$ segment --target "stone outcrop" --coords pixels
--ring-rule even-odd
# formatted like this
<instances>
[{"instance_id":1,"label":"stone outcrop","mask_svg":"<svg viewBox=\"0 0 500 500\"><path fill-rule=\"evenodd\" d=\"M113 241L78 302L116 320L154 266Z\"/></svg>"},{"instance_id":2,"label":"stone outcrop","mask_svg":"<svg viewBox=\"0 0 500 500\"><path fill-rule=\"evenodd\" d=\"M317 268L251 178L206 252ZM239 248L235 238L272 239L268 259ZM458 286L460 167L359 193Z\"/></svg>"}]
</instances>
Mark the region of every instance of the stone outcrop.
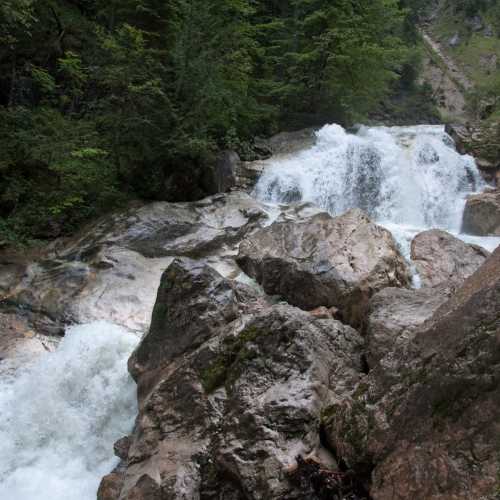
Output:
<instances>
[{"instance_id":1,"label":"stone outcrop","mask_svg":"<svg viewBox=\"0 0 500 500\"><path fill-rule=\"evenodd\" d=\"M468 244L444 231L438 230L430 230L418 234L411 243L411 258L420 277L422 287L432 287L445 284L449 286L459 285L479 268L489 256L489 252L478 246Z\"/></svg>"},{"instance_id":2,"label":"stone outcrop","mask_svg":"<svg viewBox=\"0 0 500 500\"><path fill-rule=\"evenodd\" d=\"M185 352L196 348L217 334L220 329L238 318L244 307L251 307L252 302L256 307L261 298L261 304L265 304L265 297L259 297L258 291L248 286L225 278L204 262L185 259L175 259L163 274L152 316L151 326L149 332L131 358L129 363L130 371L136 380L140 379L142 374L170 361L180 356Z\"/></svg>"},{"instance_id":3,"label":"stone outcrop","mask_svg":"<svg viewBox=\"0 0 500 500\"><path fill-rule=\"evenodd\" d=\"M164 274L154 311L151 328L130 360L131 371L138 382L140 411L127 454L119 468L102 481L100 500L145 498L162 500L212 498L265 500L273 498L320 499L312 484L295 484L288 473L295 468L297 456L308 457L333 475L337 469L335 459L322 444L319 424L323 407L349 391L362 370L361 355L362 339L356 331L333 319L318 319L306 312L288 305L271 305L257 297L252 307L238 291L239 285L225 278L204 263L184 259L174 261Z\"/></svg>"},{"instance_id":4,"label":"stone outcrop","mask_svg":"<svg viewBox=\"0 0 500 500\"><path fill-rule=\"evenodd\" d=\"M500 467L499 427L500 415L499 385L500 377L499 341L500 335L500 247L489 258L433 315L413 332L413 340L390 352L358 385L351 395L325 411L324 424L329 443L336 448L338 455L353 468L369 467L372 472L371 497L375 500L400 500L495 499L498 492L498 471ZM393 359L388 368L385 362L389 355Z\"/></svg>"},{"instance_id":5,"label":"stone outcrop","mask_svg":"<svg viewBox=\"0 0 500 500\"><path fill-rule=\"evenodd\" d=\"M268 139L255 139L255 146L262 150L268 151L270 155L279 156L289 155L298 152L315 144L316 139L314 127L291 132L282 132L273 136Z\"/></svg>"},{"instance_id":6,"label":"stone outcrop","mask_svg":"<svg viewBox=\"0 0 500 500\"><path fill-rule=\"evenodd\" d=\"M373 223L363 211L355 209L342 216L334 218L324 212L295 221L282 220L256 232L241 244L237 261L246 273L256 279L269 295L278 295L291 304L307 310L322 306L338 308L345 322L355 325L362 323L369 298L376 292L388 286L406 287L410 280L406 264L389 232Z\"/></svg>"},{"instance_id":7,"label":"stone outcrop","mask_svg":"<svg viewBox=\"0 0 500 500\"><path fill-rule=\"evenodd\" d=\"M470 234L482 236L500 236L500 189L496 190L490 190L481 194L470 196L467 201L463 218L463 231Z\"/></svg>"}]
</instances>

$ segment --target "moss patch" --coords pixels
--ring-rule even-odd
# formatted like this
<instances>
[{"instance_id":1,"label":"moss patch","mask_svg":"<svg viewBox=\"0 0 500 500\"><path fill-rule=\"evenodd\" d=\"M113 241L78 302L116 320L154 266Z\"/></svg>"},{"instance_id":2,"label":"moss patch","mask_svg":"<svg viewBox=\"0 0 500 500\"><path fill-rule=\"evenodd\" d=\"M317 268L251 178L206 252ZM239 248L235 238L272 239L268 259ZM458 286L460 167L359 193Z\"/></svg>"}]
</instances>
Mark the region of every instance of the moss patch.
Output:
<instances>
[{"instance_id":1,"label":"moss patch","mask_svg":"<svg viewBox=\"0 0 500 500\"><path fill-rule=\"evenodd\" d=\"M244 330L236 337L228 337L224 339L221 351L213 362L200 373L200 379L204 389L207 393L211 393L223 385L230 386L234 381L238 379L246 362L257 357L257 353L256 349L250 346L261 336L269 333L256 327L251 326Z\"/></svg>"}]
</instances>

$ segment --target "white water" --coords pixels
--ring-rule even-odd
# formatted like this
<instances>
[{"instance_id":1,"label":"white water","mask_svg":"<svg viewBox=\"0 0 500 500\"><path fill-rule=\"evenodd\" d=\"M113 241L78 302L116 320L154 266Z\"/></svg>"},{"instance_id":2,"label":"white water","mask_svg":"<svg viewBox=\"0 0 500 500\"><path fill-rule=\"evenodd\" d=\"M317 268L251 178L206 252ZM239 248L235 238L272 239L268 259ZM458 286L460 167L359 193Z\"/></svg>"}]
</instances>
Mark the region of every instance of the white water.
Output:
<instances>
[{"instance_id":1,"label":"white water","mask_svg":"<svg viewBox=\"0 0 500 500\"><path fill-rule=\"evenodd\" d=\"M417 233L432 228L443 229L467 241L479 244L491 251L500 243L500 238L478 238L460 234L463 212L467 195L483 190L486 186L472 157L457 154L452 140L445 132L443 126L384 127L361 127L356 134L349 134L339 125L327 125L317 132L317 140L315 145L295 155L270 160L255 189L255 196L261 200L274 203L284 203L300 201L311 202L337 216L354 207L365 209L373 219L391 231L400 245L404 256L409 257L411 240Z\"/></svg>"},{"instance_id":2,"label":"white water","mask_svg":"<svg viewBox=\"0 0 500 500\"><path fill-rule=\"evenodd\" d=\"M0 441L2 449L0 456L0 500L95 500L100 479L118 463L113 454L113 442L131 431L136 413L135 386L127 371L127 360L138 340L136 336L118 326L103 322L71 327L56 352L45 354L31 365L23 368L0 382Z\"/></svg>"}]
</instances>

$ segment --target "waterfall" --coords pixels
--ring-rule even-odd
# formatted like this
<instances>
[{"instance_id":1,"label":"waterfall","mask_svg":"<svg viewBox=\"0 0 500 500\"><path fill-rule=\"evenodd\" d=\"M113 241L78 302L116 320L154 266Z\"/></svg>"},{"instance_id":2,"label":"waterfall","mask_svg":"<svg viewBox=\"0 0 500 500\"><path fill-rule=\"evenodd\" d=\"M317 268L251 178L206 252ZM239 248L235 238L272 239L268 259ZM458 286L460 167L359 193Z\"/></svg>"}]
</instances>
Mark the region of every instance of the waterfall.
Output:
<instances>
[{"instance_id":1,"label":"waterfall","mask_svg":"<svg viewBox=\"0 0 500 500\"><path fill-rule=\"evenodd\" d=\"M7 500L94 500L101 477L109 472L118 463L113 454L113 442L130 432L137 412L134 384L127 372L127 360L138 340L136 336L120 327L103 322L70 327L56 352L45 354L34 362L3 378L0 384L0 439L2 446L0 457L0 498Z\"/></svg>"},{"instance_id":2,"label":"waterfall","mask_svg":"<svg viewBox=\"0 0 500 500\"><path fill-rule=\"evenodd\" d=\"M467 195L482 190L486 185L479 172L472 157L458 154L452 139L446 134L443 126L424 125L408 127L360 127L356 133L349 133L338 125L327 125L316 133L316 142L314 146L293 155L271 159L256 186L254 194L259 199L270 203L312 202L336 216L354 207L363 209L376 221L390 230L400 245L404 254L408 258L411 239L419 232L431 228L445 229L467 241L480 244L492 251L500 242L500 238L478 238L460 234L463 212Z\"/></svg>"}]
</instances>

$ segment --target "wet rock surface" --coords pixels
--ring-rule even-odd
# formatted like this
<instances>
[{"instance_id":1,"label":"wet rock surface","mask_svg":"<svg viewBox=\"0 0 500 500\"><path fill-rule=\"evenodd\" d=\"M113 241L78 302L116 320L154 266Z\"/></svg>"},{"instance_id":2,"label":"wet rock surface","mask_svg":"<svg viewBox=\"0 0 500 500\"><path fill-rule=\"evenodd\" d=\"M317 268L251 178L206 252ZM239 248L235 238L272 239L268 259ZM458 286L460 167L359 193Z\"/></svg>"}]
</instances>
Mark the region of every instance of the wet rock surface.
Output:
<instances>
[{"instance_id":1,"label":"wet rock surface","mask_svg":"<svg viewBox=\"0 0 500 500\"><path fill-rule=\"evenodd\" d=\"M85 322L104 319L124 326L133 330L144 331L148 328L161 275L176 256L207 257L214 267L233 277L242 272L234 262L238 244L243 238L268 220L265 207L243 192L216 196L194 203L171 203L161 202L131 208L123 212L106 216L86 228L73 239L56 241L43 256L34 261L7 263L0 265L0 290L12 303L47 316L62 325L74 322Z\"/></svg>"},{"instance_id":2,"label":"wet rock surface","mask_svg":"<svg viewBox=\"0 0 500 500\"><path fill-rule=\"evenodd\" d=\"M488 181L499 186L500 176L500 150L498 147L498 138L500 135L500 124L496 123L476 123L464 125L458 124L450 124L446 125L446 132L453 138L460 153L473 155L478 167L484 178Z\"/></svg>"},{"instance_id":3,"label":"wet rock surface","mask_svg":"<svg viewBox=\"0 0 500 500\"><path fill-rule=\"evenodd\" d=\"M62 328L48 317L10 306L4 306L0 311L0 371L4 376L6 372L13 371L31 359L47 351L51 352L55 350L64 332Z\"/></svg>"},{"instance_id":4,"label":"wet rock surface","mask_svg":"<svg viewBox=\"0 0 500 500\"><path fill-rule=\"evenodd\" d=\"M420 278L423 287L432 287L447 284L448 286L459 285L479 268L490 254L486 250L476 245L470 245L444 231L438 230L430 230L417 235L411 243L411 258Z\"/></svg>"},{"instance_id":5,"label":"wet rock surface","mask_svg":"<svg viewBox=\"0 0 500 500\"><path fill-rule=\"evenodd\" d=\"M345 322L359 326L363 321L369 299L373 293L390 286L407 287L410 280L407 266L390 233L372 222L364 212L354 209L339 217L332 217L326 213L321 213L296 221L279 221L255 233L241 244L237 261L246 273L256 279L268 294L279 296L291 304L307 310L322 306L338 308Z\"/></svg>"}]
</instances>

